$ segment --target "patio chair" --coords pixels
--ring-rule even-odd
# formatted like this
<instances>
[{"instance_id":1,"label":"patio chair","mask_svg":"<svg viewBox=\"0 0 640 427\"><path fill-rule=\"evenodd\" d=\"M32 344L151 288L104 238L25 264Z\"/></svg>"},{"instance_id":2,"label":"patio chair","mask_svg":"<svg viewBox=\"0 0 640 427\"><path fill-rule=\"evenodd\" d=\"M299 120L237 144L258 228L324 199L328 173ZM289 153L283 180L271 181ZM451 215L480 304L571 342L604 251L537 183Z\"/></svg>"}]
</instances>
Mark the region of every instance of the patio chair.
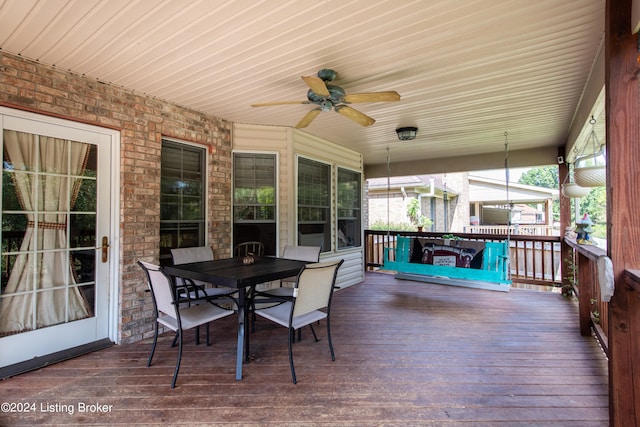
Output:
<instances>
[{"instance_id":1,"label":"patio chair","mask_svg":"<svg viewBox=\"0 0 640 427\"><path fill-rule=\"evenodd\" d=\"M210 284L202 281L179 278L182 283L177 285L178 294L180 298L193 300L204 299L208 299L219 303L232 301L235 303L233 295L237 291L233 288L221 287L216 287L215 284ZM207 246L199 247L175 248L171 250L174 265L196 262L214 260L213 250Z\"/></svg>"},{"instance_id":2,"label":"patio chair","mask_svg":"<svg viewBox=\"0 0 640 427\"><path fill-rule=\"evenodd\" d=\"M280 280L280 286L278 287L258 291L254 288L251 299L251 311L255 312L257 303L261 307L263 307L281 303L286 300L290 300L293 295L293 287L298 276L292 276L287 278ZM308 246L286 245L283 250L282 258L311 262L315 263L319 262L319 258L321 250L321 246ZM252 319L252 330L255 330L255 313ZM301 336L301 332L299 330L299 340Z\"/></svg>"},{"instance_id":3,"label":"patio chair","mask_svg":"<svg viewBox=\"0 0 640 427\"><path fill-rule=\"evenodd\" d=\"M311 262L315 263L319 262L321 247L319 246L306 246L286 245L283 250L282 258ZM266 297L287 298L291 298L293 294L293 287L298 277L295 276L294 276L280 280L280 287L264 290L256 293L256 295Z\"/></svg>"},{"instance_id":4,"label":"patio chair","mask_svg":"<svg viewBox=\"0 0 640 427\"><path fill-rule=\"evenodd\" d=\"M256 314L288 329L288 352L293 384L297 383L293 359L292 345L296 331L306 326L310 326L316 343L318 339L312 324L326 318L327 332L327 338L332 360L335 361L335 355L331 339L330 322L330 313L332 297L338 270L344 260L306 265L297 277L292 299L281 304L256 311Z\"/></svg>"},{"instance_id":5,"label":"patio chair","mask_svg":"<svg viewBox=\"0 0 640 427\"><path fill-rule=\"evenodd\" d=\"M234 251L234 256L246 256L250 254L257 256L264 256L264 247L263 243L256 241L250 241L244 242L239 244L235 246Z\"/></svg>"},{"instance_id":6,"label":"patio chair","mask_svg":"<svg viewBox=\"0 0 640 427\"><path fill-rule=\"evenodd\" d=\"M178 339L178 354L171 387L175 387L181 361L183 345L183 331L206 324L206 344L210 346L209 322L231 315L235 311L222 308L202 299L197 303L180 303L176 298L176 293L170 279L159 266L143 261L137 261L141 268L145 271L148 283L153 298L156 320L153 344L146 366L150 366L155 352L160 325L175 332Z\"/></svg>"}]
</instances>

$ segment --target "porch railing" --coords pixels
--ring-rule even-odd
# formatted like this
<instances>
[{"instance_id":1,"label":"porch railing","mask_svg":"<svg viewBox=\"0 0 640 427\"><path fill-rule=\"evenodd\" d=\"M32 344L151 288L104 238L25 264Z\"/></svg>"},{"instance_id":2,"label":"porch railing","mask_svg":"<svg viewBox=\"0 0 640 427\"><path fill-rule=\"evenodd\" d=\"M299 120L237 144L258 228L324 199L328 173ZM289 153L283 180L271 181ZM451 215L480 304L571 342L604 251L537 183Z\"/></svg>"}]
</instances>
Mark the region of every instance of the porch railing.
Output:
<instances>
[{"instance_id":1,"label":"porch railing","mask_svg":"<svg viewBox=\"0 0 640 427\"><path fill-rule=\"evenodd\" d=\"M602 299L601 290L598 279L597 260L606 254L605 250L596 246L577 244L574 239L565 238L565 242L572 250L573 259L571 261L572 271L567 272L567 276L573 283L573 291L577 295L579 303L579 322L581 335L590 336L593 330L604 350L608 355L609 313L609 303ZM628 283L639 277L628 270L625 279Z\"/></svg>"},{"instance_id":2,"label":"porch railing","mask_svg":"<svg viewBox=\"0 0 640 427\"><path fill-rule=\"evenodd\" d=\"M561 286L562 282L561 263L561 240L559 236L535 236L513 235L509 237L510 245L510 271L512 281L519 283L548 286ZM365 230L365 260L367 270L379 269L383 263L384 247L396 248L396 236L404 236L441 238L444 233L393 231L381 231ZM491 234L455 233L456 236L473 241L503 241L507 239L507 235Z\"/></svg>"},{"instance_id":3,"label":"porch railing","mask_svg":"<svg viewBox=\"0 0 640 427\"><path fill-rule=\"evenodd\" d=\"M557 287L570 287L578 300L580 333L588 337L593 332L608 355L609 309L609 302L603 301L598 280L597 260L606 254L605 250L596 246L579 245L572 239L562 239L558 236L533 236L513 235L509 237L510 245L510 268L512 282L521 284L543 285ZM365 230L365 267L369 270L378 269L383 265L384 247L396 248L396 236L404 236L441 238L444 233L393 231L379 231ZM455 233L458 237L478 241L504 241L508 236L492 234ZM628 286L640 290L640 270L626 270L625 279ZM564 260L565 272L561 267ZM563 253L567 259L562 260Z\"/></svg>"},{"instance_id":4,"label":"porch railing","mask_svg":"<svg viewBox=\"0 0 640 427\"><path fill-rule=\"evenodd\" d=\"M558 230L551 225L535 224L520 224L518 225L476 225L464 227L464 232L471 234L492 234L507 235L508 231L513 235L540 236L550 236L558 234Z\"/></svg>"}]
</instances>

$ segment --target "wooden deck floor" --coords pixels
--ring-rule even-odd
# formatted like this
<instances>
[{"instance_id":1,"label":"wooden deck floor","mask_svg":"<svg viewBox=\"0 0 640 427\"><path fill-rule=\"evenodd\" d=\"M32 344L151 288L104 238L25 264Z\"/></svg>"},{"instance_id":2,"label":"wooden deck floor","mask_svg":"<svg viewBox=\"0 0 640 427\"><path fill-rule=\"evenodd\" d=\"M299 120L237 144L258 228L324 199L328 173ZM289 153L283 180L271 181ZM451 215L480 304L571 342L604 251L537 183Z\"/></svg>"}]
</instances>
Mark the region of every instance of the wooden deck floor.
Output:
<instances>
[{"instance_id":1,"label":"wooden deck floor","mask_svg":"<svg viewBox=\"0 0 640 427\"><path fill-rule=\"evenodd\" d=\"M439 426L581 426L608 426L607 362L595 339L579 336L575 305L556 294L514 289L505 293L395 280L392 275L368 273L365 283L336 292L331 323L337 360L331 363L323 327L317 329L322 341L314 343L308 330L294 347L298 384L291 384L286 347L286 331L261 320L252 336L252 362L245 365L243 381L234 381L235 319L229 317L212 326L215 343L210 347L194 345L194 332L187 333L183 362L176 389L169 388L177 351L169 347L170 336L164 335L151 368L145 367L150 342L113 347L0 382L0 401L26 405L35 410L27 413L0 413L0 426L33 425L158 425ZM89 412L101 408L107 412Z\"/></svg>"}]
</instances>

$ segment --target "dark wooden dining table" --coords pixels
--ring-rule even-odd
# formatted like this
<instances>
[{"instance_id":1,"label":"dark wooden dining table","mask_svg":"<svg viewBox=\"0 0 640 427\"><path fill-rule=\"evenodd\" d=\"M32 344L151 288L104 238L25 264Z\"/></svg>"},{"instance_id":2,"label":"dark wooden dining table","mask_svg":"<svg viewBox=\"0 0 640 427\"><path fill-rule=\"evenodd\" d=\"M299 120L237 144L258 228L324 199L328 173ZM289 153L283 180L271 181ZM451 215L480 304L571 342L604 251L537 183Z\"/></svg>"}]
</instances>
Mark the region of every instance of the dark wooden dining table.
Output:
<instances>
[{"instance_id":1,"label":"dark wooden dining table","mask_svg":"<svg viewBox=\"0 0 640 427\"><path fill-rule=\"evenodd\" d=\"M165 272L169 275L176 278L184 278L201 281L238 290L238 327L236 367L236 380L242 380L242 372L243 360L249 361L248 347L249 343L248 322L248 297L250 289L256 285L297 275L308 262L274 257L254 257L253 264L243 264L243 257L230 258L182 264L164 267Z\"/></svg>"}]
</instances>

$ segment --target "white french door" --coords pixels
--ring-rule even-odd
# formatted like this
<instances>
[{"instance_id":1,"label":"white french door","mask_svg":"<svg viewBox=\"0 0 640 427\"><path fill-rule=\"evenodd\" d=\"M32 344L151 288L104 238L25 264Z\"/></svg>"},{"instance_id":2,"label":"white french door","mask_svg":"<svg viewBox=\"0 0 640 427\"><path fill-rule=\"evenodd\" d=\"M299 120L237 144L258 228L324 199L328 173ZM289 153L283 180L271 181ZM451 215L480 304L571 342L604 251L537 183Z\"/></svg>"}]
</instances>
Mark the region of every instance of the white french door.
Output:
<instances>
[{"instance_id":1,"label":"white french door","mask_svg":"<svg viewBox=\"0 0 640 427\"><path fill-rule=\"evenodd\" d=\"M115 132L0 108L0 143L3 155L1 213L2 219L0 273L0 367L6 366L96 341L108 337L110 321L110 293L112 252L111 161Z\"/></svg>"}]
</instances>

